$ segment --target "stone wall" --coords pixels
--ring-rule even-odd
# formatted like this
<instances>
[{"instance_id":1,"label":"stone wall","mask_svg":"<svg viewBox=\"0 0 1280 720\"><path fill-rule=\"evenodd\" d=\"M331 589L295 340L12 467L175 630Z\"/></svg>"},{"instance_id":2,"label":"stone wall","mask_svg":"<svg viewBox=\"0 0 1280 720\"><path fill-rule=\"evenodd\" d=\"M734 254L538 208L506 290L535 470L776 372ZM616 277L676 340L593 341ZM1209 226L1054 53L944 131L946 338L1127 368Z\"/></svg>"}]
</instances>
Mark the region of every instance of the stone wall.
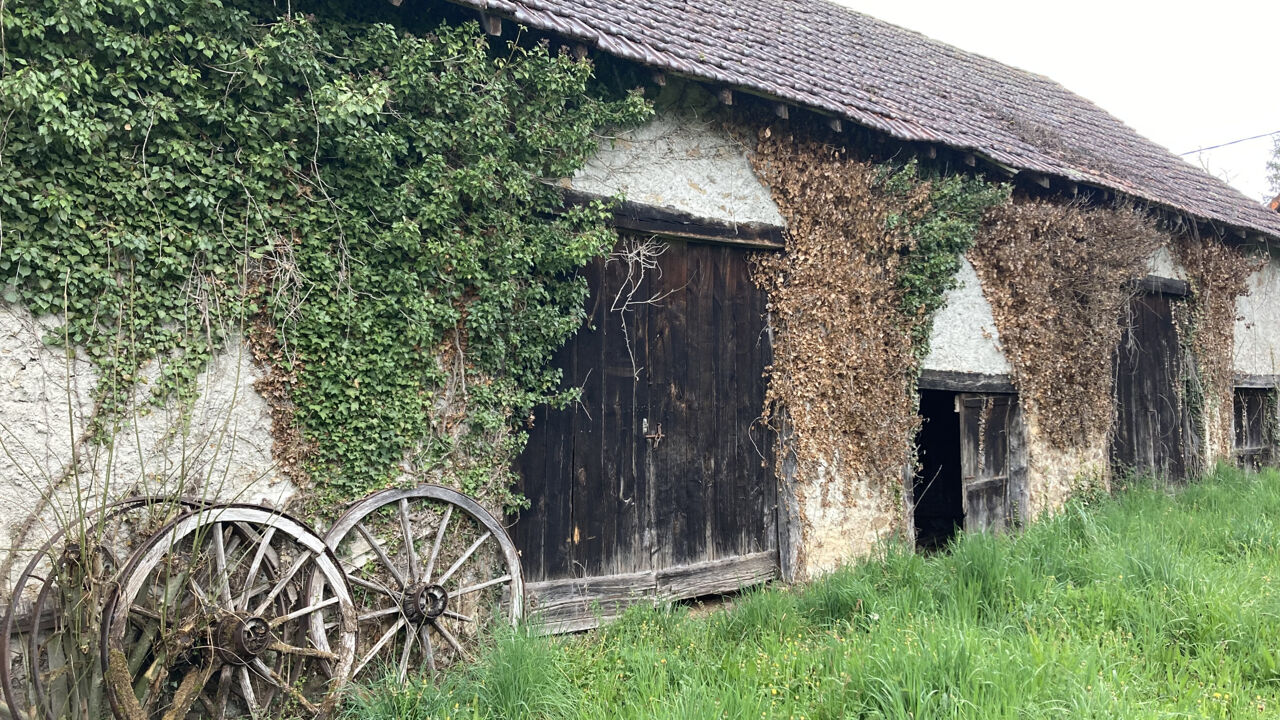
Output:
<instances>
[{"instance_id":1,"label":"stone wall","mask_svg":"<svg viewBox=\"0 0 1280 720\"><path fill-rule=\"evenodd\" d=\"M0 303L0 375L4 390L0 398L0 546L16 550L3 566L2 588L8 588L32 551L82 507L95 508L104 501L138 494L185 495L221 501L242 501L284 506L297 489L273 470L270 410L252 386L260 375L243 343L234 340L198 378L198 396L190 405L170 404L154 408L142 397L148 383L141 384L139 410L102 444L85 437L93 411L92 392L97 379L92 365L44 342L45 334L57 331L57 319L32 317L22 306Z\"/></svg>"},{"instance_id":2,"label":"stone wall","mask_svg":"<svg viewBox=\"0 0 1280 720\"><path fill-rule=\"evenodd\" d=\"M1234 338L1234 370L1239 374L1260 376L1280 375L1280 256L1272 254L1269 263L1250 277L1248 284L1249 293L1238 298Z\"/></svg>"}]
</instances>

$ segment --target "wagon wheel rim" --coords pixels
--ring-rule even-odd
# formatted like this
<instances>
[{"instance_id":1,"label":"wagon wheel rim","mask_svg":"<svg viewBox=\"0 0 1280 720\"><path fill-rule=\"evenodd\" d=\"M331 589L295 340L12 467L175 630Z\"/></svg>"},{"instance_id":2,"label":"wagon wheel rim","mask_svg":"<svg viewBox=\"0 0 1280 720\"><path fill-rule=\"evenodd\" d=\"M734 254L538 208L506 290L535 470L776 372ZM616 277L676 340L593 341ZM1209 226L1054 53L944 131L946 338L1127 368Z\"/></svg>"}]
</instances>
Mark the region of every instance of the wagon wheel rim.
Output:
<instances>
[{"instance_id":1,"label":"wagon wheel rim","mask_svg":"<svg viewBox=\"0 0 1280 720\"><path fill-rule=\"evenodd\" d=\"M337 704L339 688L348 680L355 649L356 619L348 585L336 558L320 537L301 522L276 511L254 505L222 505L182 516L151 537L132 555L109 599L100 643L107 695L117 717L178 719L205 716L222 720L287 713L314 718L325 717ZM313 632L312 618L321 618L316 636ZM304 602L312 591L318 599L310 605Z\"/></svg>"},{"instance_id":2,"label":"wagon wheel rim","mask_svg":"<svg viewBox=\"0 0 1280 720\"><path fill-rule=\"evenodd\" d=\"M154 496L138 496L115 502L85 514L80 524L61 527L38 548L13 585L0 626L0 687L11 716L52 720L93 713L100 697L98 654L92 643L96 641L102 600L119 568L119 560L128 555L128 542L133 538L118 527L108 530L110 522L138 522L138 511L159 509L169 516L203 506L199 500ZM48 686L56 682L69 691L64 703L54 701ZM35 595L25 623L18 622L29 588ZM73 558L88 559L89 568L71 567ZM96 559L104 557L111 559L111 566L92 567ZM52 657L53 651L63 651L61 659ZM72 694L83 696L84 703L76 702ZM48 571L41 573L40 566L49 562ZM78 652L64 652L73 644ZM89 547L88 552L74 550Z\"/></svg>"},{"instance_id":3,"label":"wagon wheel rim","mask_svg":"<svg viewBox=\"0 0 1280 720\"><path fill-rule=\"evenodd\" d=\"M451 488L426 483L413 488L384 490L355 503L339 518L324 539L339 557L357 598L360 644L352 677L368 676L380 668L394 673L402 683L411 669L434 673L453 662L470 660L489 623L517 624L523 614L523 583L518 553L501 523L474 500Z\"/></svg>"}]
</instances>

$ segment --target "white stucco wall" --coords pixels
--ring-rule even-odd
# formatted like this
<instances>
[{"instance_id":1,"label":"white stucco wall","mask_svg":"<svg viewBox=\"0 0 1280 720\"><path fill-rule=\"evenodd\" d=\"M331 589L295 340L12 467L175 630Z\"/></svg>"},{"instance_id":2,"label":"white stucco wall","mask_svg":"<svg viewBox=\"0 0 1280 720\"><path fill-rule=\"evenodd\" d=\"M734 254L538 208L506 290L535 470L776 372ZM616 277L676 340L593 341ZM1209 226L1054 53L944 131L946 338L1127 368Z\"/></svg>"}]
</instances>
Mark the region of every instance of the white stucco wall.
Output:
<instances>
[{"instance_id":1,"label":"white stucco wall","mask_svg":"<svg viewBox=\"0 0 1280 720\"><path fill-rule=\"evenodd\" d=\"M956 276L959 285L946 293L944 307L935 314L930 339L930 352L921 365L924 370L947 371L998 375L1010 373L1010 367L1002 351L991 307L983 294L980 281L974 268L967 258L963 258L961 267Z\"/></svg>"},{"instance_id":2,"label":"white stucco wall","mask_svg":"<svg viewBox=\"0 0 1280 720\"><path fill-rule=\"evenodd\" d=\"M1170 250L1166 247L1160 247L1153 255L1148 264L1148 274L1157 277L1185 281L1187 278L1185 270L1174 258Z\"/></svg>"},{"instance_id":3,"label":"white stucco wall","mask_svg":"<svg viewBox=\"0 0 1280 720\"><path fill-rule=\"evenodd\" d=\"M623 195L628 201L683 211L698 217L737 223L764 223L782 226L784 222L769 192L754 174L744 147L722 128L718 121L702 119L691 110L670 109L662 111L642 127L621 131L602 141L599 152L577 173L564 183L576 190L606 196Z\"/></svg>"},{"instance_id":4,"label":"white stucco wall","mask_svg":"<svg viewBox=\"0 0 1280 720\"><path fill-rule=\"evenodd\" d=\"M62 350L43 343L44 333L57 327L56 319L32 317L23 307L0 302L0 547L19 551L8 576L0 579L0 595L4 595L25 562L26 549L37 547L76 511L78 496L86 507L97 507L103 498L117 499L136 494L184 494L225 501L259 502L281 507L297 489L273 470L270 408L252 387L260 375L242 341L231 342L198 378L199 396L188 409L171 402L166 408L145 405L115 432L109 445L83 440L92 408L92 391L97 380L92 364L82 359L68 359Z\"/></svg>"},{"instance_id":5,"label":"white stucco wall","mask_svg":"<svg viewBox=\"0 0 1280 720\"><path fill-rule=\"evenodd\" d=\"M1249 293L1236 299L1237 315L1234 334L1234 364L1236 373L1255 375L1280 375L1280 257L1272 255L1270 262L1250 277L1248 287Z\"/></svg>"}]
</instances>

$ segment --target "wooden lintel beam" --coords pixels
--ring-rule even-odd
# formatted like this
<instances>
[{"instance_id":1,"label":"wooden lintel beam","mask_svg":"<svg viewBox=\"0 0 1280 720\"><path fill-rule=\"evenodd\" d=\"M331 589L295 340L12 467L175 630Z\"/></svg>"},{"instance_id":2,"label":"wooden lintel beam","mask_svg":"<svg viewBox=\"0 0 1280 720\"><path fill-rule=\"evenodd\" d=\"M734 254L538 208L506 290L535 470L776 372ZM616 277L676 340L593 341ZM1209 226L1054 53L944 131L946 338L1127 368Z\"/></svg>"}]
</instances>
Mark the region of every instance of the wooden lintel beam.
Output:
<instances>
[{"instance_id":1,"label":"wooden lintel beam","mask_svg":"<svg viewBox=\"0 0 1280 720\"><path fill-rule=\"evenodd\" d=\"M1237 237L1243 240L1246 239L1248 234L1246 230L1239 228L1233 228L1233 234Z\"/></svg>"},{"instance_id":2,"label":"wooden lintel beam","mask_svg":"<svg viewBox=\"0 0 1280 720\"><path fill-rule=\"evenodd\" d=\"M718 91L717 96L721 103L728 106L732 106L734 103L733 91L727 88L722 88Z\"/></svg>"},{"instance_id":3,"label":"wooden lintel beam","mask_svg":"<svg viewBox=\"0 0 1280 720\"><path fill-rule=\"evenodd\" d=\"M1051 185L1049 177L1043 175L1029 174L1028 177L1037 185L1045 189L1050 189Z\"/></svg>"},{"instance_id":4,"label":"wooden lintel beam","mask_svg":"<svg viewBox=\"0 0 1280 720\"><path fill-rule=\"evenodd\" d=\"M501 17L484 12L480 12L480 17L481 25L487 35L497 37L502 35L503 29L503 21ZM398 4L397 0L391 0Z\"/></svg>"},{"instance_id":5,"label":"wooden lintel beam","mask_svg":"<svg viewBox=\"0 0 1280 720\"><path fill-rule=\"evenodd\" d=\"M833 131L838 133L843 132L843 126L841 118L828 118L827 123L828 127Z\"/></svg>"},{"instance_id":6,"label":"wooden lintel beam","mask_svg":"<svg viewBox=\"0 0 1280 720\"><path fill-rule=\"evenodd\" d=\"M667 82L665 74L661 72L654 72L652 76L653 82L660 87L665 87Z\"/></svg>"},{"instance_id":7,"label":"wooden lintel beam","mask_svg":"<svg viewBox=\"0 0 1280 720\"><path fill-rule=\"evenodd\" d=\"M401 6L402 2L402 0L388 0L391 5L395 7L397 7Z\"/></svg>"},{"instance_id":8,"label":"wooden lintel beam","mask_svg":"<svg viewBox=\"0 0 1280 720\"><path fill-rule=\"evenodd\" d=\"M722 243L756 248L777 250L785 248L785 228L763 223L732 223L718 219L698 217L686 212L627 201L620 201L613 206L611 225L616 228L645 234L699 241ZM567 207L584 205L602 198L595 195L565 188L557 188Z\"/></svg>"},{"instance_id":9,"label":"wooden lintel beam","mask_svg":"<svg viewBox=\"0 0 1280 720\"><path fill-rule=\"evenodd\" d=\"M774 110L776 116L782 119L789 119L789 107L784 103L775 103Z\"/></svg>"}]
</instances>

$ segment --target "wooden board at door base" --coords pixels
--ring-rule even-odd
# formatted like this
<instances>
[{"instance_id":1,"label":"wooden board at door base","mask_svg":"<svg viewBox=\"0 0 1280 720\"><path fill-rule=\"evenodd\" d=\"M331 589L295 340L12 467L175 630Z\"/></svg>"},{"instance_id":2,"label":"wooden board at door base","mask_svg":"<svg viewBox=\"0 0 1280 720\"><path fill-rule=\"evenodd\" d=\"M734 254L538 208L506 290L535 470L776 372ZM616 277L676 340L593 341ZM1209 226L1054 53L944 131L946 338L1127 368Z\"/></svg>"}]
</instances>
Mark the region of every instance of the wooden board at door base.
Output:
<instances>
[{"instance_id":1,"label":"wooden board at door base","mask_svg":"<svg viewBox=\"0 0 1280 720\"><path fill-rule=\"evenodd\" d=\"M776 483L773 472L773 437L759 423L766 389L764 372L771 360L765 315L765 295L751 282L745 249L726 246L662 241L624 236L614 254L584 270L591 290L587 322L555 358L566 388L580 387L581 399L565 410L539 408L519 467L529 507L516 517L514 536L533 598L544 588L553 606L562 595L556 588L574 588L572 604L583 608L595 598L618 606L622 597L675 599L736 589L777 575ZM661 580L682 567L723 578L660 588ZM587 621L556 616L555 622L575 626Z\"/></svg>"}]
</instances>

